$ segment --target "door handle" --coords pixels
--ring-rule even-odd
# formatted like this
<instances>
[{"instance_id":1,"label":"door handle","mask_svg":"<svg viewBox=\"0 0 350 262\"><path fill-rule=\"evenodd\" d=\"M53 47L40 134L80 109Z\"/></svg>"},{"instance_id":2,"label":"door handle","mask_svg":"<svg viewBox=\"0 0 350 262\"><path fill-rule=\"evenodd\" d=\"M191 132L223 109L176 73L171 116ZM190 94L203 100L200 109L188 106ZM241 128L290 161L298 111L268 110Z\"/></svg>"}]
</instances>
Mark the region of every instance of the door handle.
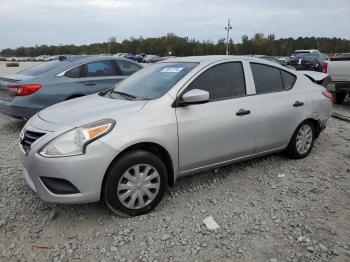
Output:
<instances>
[{"instance_id":1,"label":"door handle","mask_svg":"<svg viewBox=\"0 0 350 262\"><path fill-rule=\"evenodd\" d=\"M241 109L235 114L238 116L247 115L251 113L250 110Z\"/></svg>"},{"instance_id":2,"label":"door handle","mask_svg":"<svg viewBox=\"0 0 350 262\"><path fill-rule=\"evenodd\" d=\"M297 101L292 105L295 107L299 107L304 105L304 103L299 101Z\"/></svg>"},{"instance_id":3,"label":"door handle","mask_svg":"<svg viewBox=\"0 0 350 262\"><path fill-rule=\"evenodd\" d=\"M97 84L94 82L85 82L85 85L88 86L93 86Z\"/></svg>"}]
</instances>

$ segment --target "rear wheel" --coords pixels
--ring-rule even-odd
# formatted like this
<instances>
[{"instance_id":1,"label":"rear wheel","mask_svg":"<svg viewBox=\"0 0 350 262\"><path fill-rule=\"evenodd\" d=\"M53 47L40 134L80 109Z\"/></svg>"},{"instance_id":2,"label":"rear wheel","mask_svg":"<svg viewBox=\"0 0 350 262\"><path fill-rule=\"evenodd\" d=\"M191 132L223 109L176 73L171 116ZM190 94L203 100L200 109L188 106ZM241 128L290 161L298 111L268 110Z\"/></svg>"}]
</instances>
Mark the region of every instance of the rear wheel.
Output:
<instances>
[{"instance_id":1,"label":"rear wheel","mask_svg":"<svg viewBox=\"0 0 350 262\"><path fill-rule=\"evenodd\" d=\"M344 102L346 95L346 93L335 93L334 95L333 93L335 103L338 104L342 104Z\"/></svg>"},{"instance_id":2,"label":"rear wheel","mask_svg":"<svg viewBox=\"0 0 350 262\"><path fill-rule=\"evenodd\" d=\"M136 150L123 155L119 160L113 163L109 169L105 182L104 191L104 199L108 207L116 214L127 217L145 214L154 209L164 196L167 184L167 170L164 164L157 156L149 152L141 150Z\"/></svg>"},{"instance_id":3,"label":"rear wheel","mask_svg":"<svg viewBox=\"0 0 350 262\"><path fill-rule=\"evenodd\" d=\"M293 158L297 159L306 157L310 153L314 143L315 137L315 128L312 122L308 121L306 121L301 124L298 127L294 133L292 138L289 144L287 149L287 153Z\"/></svg>"}]
</instances>

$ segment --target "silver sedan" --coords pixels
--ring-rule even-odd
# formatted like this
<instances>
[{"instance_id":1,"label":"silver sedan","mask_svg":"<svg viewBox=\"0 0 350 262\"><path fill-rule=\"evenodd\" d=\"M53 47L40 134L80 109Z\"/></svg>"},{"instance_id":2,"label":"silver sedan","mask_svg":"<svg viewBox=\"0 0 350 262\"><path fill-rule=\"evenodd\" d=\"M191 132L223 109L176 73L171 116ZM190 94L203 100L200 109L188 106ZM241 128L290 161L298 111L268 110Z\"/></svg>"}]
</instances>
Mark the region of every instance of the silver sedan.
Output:
<instances>
[{"instance_id":1,"label":"silver sedan","mask_svg":"<svg viewBox=\"0 0 350 262\"><path fill-rule=\"evenodd\" d=\"M332 110L332 97L325 88L311 81L311 77L268 61L252 57L218 56L206 56L170 59L144 68L116 85L111 91L92 95L61 103L43 110L30 119L21 131L20 144L25 179L31 188L45 201L63 203L83 203L104 201L111 210L120 215L129 216L144 214L155 208L162 198L168 185L173 185L180 177L275 152L285 151L293 158L304 158L310 153L315 140L324 128Z\"/></svg>"}]
</instances>

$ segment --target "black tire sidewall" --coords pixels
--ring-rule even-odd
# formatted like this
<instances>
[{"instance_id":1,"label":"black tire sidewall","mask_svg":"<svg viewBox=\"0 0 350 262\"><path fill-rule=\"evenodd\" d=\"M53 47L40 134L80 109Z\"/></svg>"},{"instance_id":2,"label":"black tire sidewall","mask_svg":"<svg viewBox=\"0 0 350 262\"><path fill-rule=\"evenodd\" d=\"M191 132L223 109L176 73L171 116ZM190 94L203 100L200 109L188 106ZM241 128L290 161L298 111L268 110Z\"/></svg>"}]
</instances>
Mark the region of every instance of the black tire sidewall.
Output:
<instances>
[{"instance_id":1,"label":"black tire sidewall","mask_svg":"<svg viewBox=\"0 0 350 262\"><path fill-rule=\"evenodd\" d=\"M167 170L163 162L155 155L153 153L141 150L134 150L136 151L131 151L121 156L117 161L113 162L107 172L105 181L104 186L104 199L107 206L115 213L121 216L127 217L140 215L145 214L149 212L156 207L163 197L165 193L167 185L167 176L168 178ZM158 172L160 176L160 187L158 193L156 197L150 204L143 208L139 209L130 209L124 206L119 200L117 196L117 187L119 180L124 172L133 166L139 164L148 164L153 166Z\"/></svg>"},{"instance_id":2,"label":"black tire sidewall","mask_svg":"<svg viewBox=\"0 0 350 262\"><path fill-rule=\"evenodd\" d=\"M305 121L301 123L295 131L288 147L287 150L290 156L297 159L304 158L309 155L313 147L313 146L315 139L315 129L314 124L309 121ZM306 152L303 154L299 153L296 146L296 141L297 135L300 129L307 124L311 129L312 131L312 140L311 145L307 152Z\"/></svg>"}]
</instances>

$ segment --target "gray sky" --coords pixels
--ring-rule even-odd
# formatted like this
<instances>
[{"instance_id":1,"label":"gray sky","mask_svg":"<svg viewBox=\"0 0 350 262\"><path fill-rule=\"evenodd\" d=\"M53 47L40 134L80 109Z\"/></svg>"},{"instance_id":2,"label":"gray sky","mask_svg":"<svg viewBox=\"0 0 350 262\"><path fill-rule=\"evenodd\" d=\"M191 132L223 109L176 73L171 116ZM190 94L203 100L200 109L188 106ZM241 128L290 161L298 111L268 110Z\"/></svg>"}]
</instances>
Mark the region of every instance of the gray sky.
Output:
<instances>
[{"instance_id":1,"label":"gray sky","mask_svg":"<svg viewBox=\"0 0 350 262\"><path fill-rule=\"evenodd\" d=\"M217 40L225 37L224 27L227 19L231 18L233 28L232 37L236 43L244 33L250 36L257 32L266 34L274 32L277 38L285 37L312 36L337 37L350 39L350 0L295 0L291 1L283 0L0 0L0 8L2 16L0 26L0 49L10 47L29 46L45 44L87 44L97 42L107 41L108 36L115 36L120 41L131 36L156 37L172 32L180 36L186 36L200 40Z\"/></svg>"}]
</instances>

